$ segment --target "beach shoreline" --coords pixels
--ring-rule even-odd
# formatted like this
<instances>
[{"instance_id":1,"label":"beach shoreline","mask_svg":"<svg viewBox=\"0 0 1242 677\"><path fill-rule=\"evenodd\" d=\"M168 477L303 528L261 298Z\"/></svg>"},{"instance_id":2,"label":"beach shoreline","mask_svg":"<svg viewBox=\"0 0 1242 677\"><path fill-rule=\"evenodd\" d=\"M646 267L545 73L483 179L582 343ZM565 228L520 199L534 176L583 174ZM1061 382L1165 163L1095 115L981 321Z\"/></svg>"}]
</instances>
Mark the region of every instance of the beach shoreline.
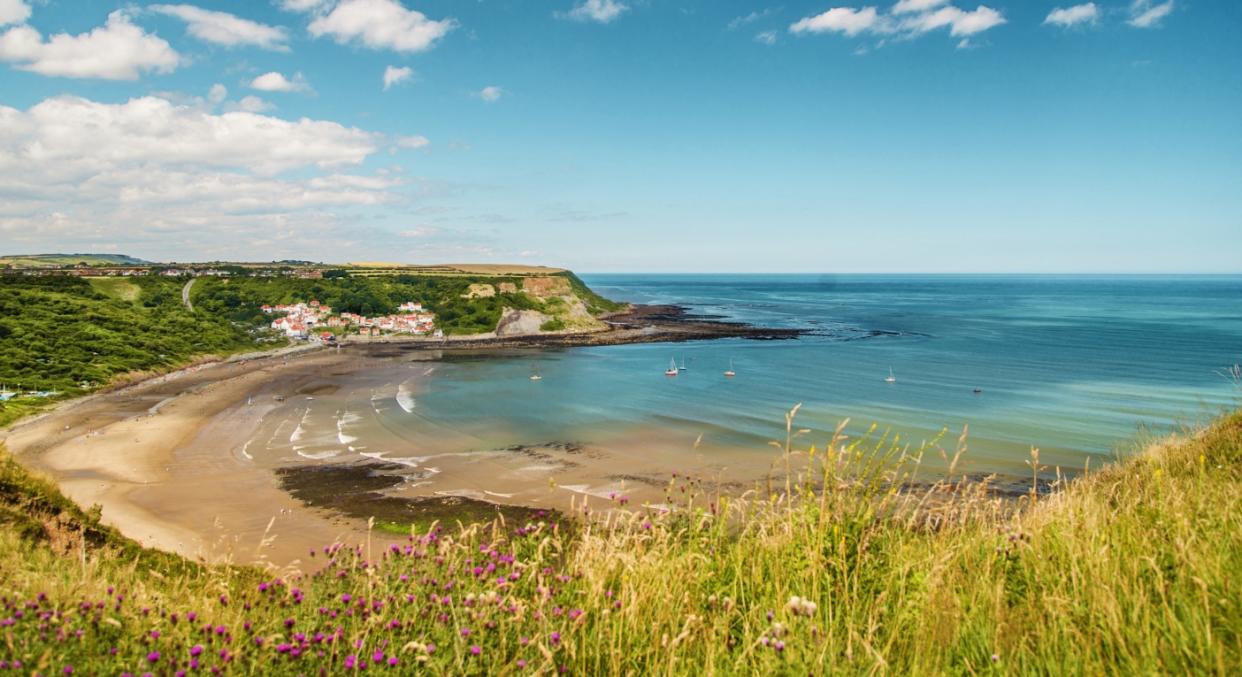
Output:
<instances>
[{"instance_id":1,"label":"beach shoreline","mask_svg":"<svg viewBox=\"0 0 1242 677\"><path fill-rule=\"evenodd\" d=\"M447 341L350 341L336 351L319 344L302 344L265 352L240 354L143 378L66 401L0 431L0 441L27 467L50 476L64 493L85 509L98 504L103 520L143 545L206 561L233 561L299 568L310 549L334 542L359 542L369 537L394 541L396 535L368 532L365 524L342 513L305 504L283 489L276 472L247 462L244 446L274 405L332 368L361 355L384 357L384 344L405 350L476 351L487 353L510 348L552 348L734 337L761 338L794 338L801 331L764 329L688 316L682 308L667 306L635 306L606 318L610 328L601 331L510 337L459 338Z\"/></svg>"}]
</instances>

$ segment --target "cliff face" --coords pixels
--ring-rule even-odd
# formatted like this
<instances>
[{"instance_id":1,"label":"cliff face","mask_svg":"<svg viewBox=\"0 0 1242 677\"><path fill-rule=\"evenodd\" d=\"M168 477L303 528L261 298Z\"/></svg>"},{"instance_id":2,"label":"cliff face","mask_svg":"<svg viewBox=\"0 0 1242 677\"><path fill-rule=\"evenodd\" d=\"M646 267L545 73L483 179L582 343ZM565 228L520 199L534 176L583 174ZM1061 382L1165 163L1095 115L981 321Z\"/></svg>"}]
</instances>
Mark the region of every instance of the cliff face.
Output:
<instances>
[{"instance_id":1,"label":"cliff face","mask_svg":"<svg viewBox=\"0 0 1242 677\"><path fill-rule=\"evenodd\" d=\"M522 280L522 291L537 298L548 298L573 294L569 281L563 277L529 277Z\"/></svg>"},{"instance_id":2,"label":"cliff face","mask_svg":"<svg viewBox=\"0 0 1242 677\"><path fill-rule=\"evenodd\" d=\"M499 337L507 337L532 335L541 333L541 326L554 319L550 316L535 310L524 310L506 309L499 322L495 334Z\"/></svg>"}]
</instances>

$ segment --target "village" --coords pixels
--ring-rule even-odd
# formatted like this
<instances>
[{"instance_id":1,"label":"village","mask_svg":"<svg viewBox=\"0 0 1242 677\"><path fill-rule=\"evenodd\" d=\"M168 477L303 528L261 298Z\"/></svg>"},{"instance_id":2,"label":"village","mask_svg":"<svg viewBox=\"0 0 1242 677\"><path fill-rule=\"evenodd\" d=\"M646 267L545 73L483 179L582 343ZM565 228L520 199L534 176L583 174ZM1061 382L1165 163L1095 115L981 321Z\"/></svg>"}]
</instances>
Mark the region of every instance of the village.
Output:
<instances>
[{"instance_id":1,"label":"village","mask_svg":"<svg viewBox=\"0 0 1242 677\"><path fill-rule=\"evenodd\" d=\"M270 323L272 329L283 333L290 338L300 340L315 339L325 343L336 342L336 332L321 329L357 329L357 334L374 337L389 334L431 335L437 338L443 338L443 332L435 327L435 314L425 310L421 303L411 301L400 304L397 314L371 317L349 312L333 313L332 307L314 300L307 303L302 302L286 305L264 305L260 308L265 314L280 315Z\"/></svg>"}]
</instances>

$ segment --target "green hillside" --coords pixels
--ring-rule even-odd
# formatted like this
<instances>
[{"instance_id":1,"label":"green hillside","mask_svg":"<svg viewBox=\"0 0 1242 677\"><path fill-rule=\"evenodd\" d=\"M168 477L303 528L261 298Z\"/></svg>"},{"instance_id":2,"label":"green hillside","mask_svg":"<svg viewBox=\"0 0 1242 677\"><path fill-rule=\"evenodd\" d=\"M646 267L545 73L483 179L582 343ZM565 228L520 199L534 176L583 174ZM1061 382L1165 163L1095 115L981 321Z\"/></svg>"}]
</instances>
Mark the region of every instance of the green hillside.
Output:
<instances>
[{"instance_id":1,"label":"green hillside","mask_svg":"<svg viewBox=\"0 0 1242 677\"><path fill-rule=\"evenodd\" d=\"M0 256L0 268L7 266L15 268L28 268L70 266L82 264L90 266L105 266L150 265L151 262L125 255L80 253L82 254L48 254Z\"/></svg>"},{"instance_id":2,"label":"green hillside","mask_svg":"<svg viewBox=\"0 0 1242 677\"><path fill-rule=\"evenodd\" d=\"M129 373L171 369L201 355L224 354L261 347L260 336L249 326L236 324L223 317L187 311L180 299L181 281L155 277L119 278L103 282L68 276L37 277L0 276L0 384L16 391L55 391L55 396L44 398L19 398L0 403L0 426L56 400L79 394Z\"/></svg>"}]
</instances>

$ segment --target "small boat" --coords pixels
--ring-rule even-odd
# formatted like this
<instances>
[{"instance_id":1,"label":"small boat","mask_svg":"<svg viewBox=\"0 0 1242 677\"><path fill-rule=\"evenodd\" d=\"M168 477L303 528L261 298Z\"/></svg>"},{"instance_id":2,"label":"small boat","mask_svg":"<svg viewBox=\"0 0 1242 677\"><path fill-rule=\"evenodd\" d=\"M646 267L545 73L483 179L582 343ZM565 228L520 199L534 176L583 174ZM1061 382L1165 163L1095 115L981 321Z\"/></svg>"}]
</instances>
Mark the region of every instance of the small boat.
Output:
<instances>
[{"instance_id":1,"label":"small boat","mask_svg":"<svg viewBox=\"0 0 1242 677\"><path fill-rule=\"evenodd\" d=\"M973 394L979 394L983 393L983 390L980 388L974 388L973 392L975 393Z\"/></svg>"},{"instance_id":2,"label":"small boat","mask_svg":"<svg viewBox=\"0 0 1242 677\"><path fill-rule=\"evenodd\" d=\"M888 376L884 380L888 383L896 383L896 378L890 365L890 372Z\"/></svg>"},{"instance_id":3,"label":"small boat","mask_svg":"<svg viewBox=\"0 0 1242 677\"><path fill-rule=\"evenodd\" d=\"M733 361L734 360L730 359L729 369L724 372L724 376L731 378L737 375L734 369Z\"/></svg>"},{"instance_id":4,"label":"small boat","mask_svg":"<svg viewBox=\"0 0 1242 677\"><path fill-rule=\"evenodd\" d=\"M687 370L687 369L684 356L683 356L680 367L679 366L679 371L683 371Z\"/></svg>"},{"instance_id":5,"label":"small boat","mask_svg":"<svg viewBox=\"0 0 1242 677\"><path fill-rule=\"evenodd\" d=\"M675 377L679 374L679 370L675 360L675 358L671 358L669 368L663 373L667 376Z\"/></svg>"},{"instance_id":6,"label":"small boat","mask_svg":"<svg viewBox=\"0 0 1242 677\"><path fill-rule=\"evenodd\" d=\"M538 381L542 380L542 376L538 374L533 374L528 378L533 381Z\"/></svg>"}]
</instances>

